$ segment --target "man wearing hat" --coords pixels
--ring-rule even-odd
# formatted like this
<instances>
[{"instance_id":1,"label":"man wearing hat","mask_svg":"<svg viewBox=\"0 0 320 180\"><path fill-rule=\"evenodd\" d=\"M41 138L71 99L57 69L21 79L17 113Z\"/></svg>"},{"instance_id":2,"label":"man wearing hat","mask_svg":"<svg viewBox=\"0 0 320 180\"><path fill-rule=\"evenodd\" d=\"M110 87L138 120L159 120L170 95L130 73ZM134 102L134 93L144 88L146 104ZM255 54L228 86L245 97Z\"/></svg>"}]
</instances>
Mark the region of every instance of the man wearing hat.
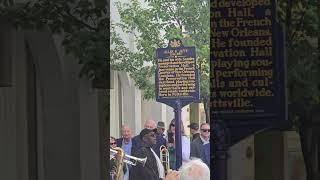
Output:
<instances>
[{"instance_id":1,"label":"man wearing hat","mask_svg":"<svg viewBox=\"0 0 320 180\"><path fill-rule=\"evenodd\" d=\"M139 136L141 140L141 144L140 148L133 152L133 156L140 158L144 158L147 157L147 160L144 166L140 163L137 163L137 165L132 167L130 171L130 180L161 180L165 178L165 173L164 168L159 158L152 148L151 147L156 144L156 129L149 129L145 128L140 132Z\"/></svg>"},{"instance_id":2,"label":"man wearing hat","mask_svg":"<svg viewBox=\"0 0 320 180\"><path fill-rule=\"evenodd\" d=\"M200 135L198 129L199 131L199 125L196 123L192 123L186 127L189 127L190 128L190 132L192 136L191 141L192 143L193 141L193 140L197 139Z\"/></svg>"},{"instance_id":3,"label":"man wearing hat","mask_svg":"<svg viewBox=\"0 0 320 180\"><path fill-rule=\"evenodd\" d=\"M163 121L159 121L157 124L157 134L164 138L165 138L165 132L164 134L165 130L165 123Z\"/></svg>"},{"instance_id":4,"label":"man wearing hat","mask_svg":"<svg viewBox=\"0 0 320 180\"><path fill-rule=\"evenodd\" d=\"M157 124L156 135L156 141L157 141L155 145L152 146L152 148L156 154L157 154L159 158L160 156L160 147L163 146L167 146L167 142L166 138L164 134L165 130L165 126L164 122L160 121L159 120Z\"/></svg>"}]
</instances>

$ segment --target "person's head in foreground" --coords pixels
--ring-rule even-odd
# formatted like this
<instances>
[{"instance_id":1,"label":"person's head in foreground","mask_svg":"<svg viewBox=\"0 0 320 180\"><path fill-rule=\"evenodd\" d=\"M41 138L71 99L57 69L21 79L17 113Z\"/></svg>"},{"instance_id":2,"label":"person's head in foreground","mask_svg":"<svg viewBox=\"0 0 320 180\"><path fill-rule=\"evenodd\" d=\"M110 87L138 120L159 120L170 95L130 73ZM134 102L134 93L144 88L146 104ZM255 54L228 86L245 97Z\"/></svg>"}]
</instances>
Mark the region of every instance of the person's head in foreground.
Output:
<instances>
[{"instance_id":1,"label":"person's head in foreground","mask_svg":"<svg viewBox=\"0 0 320 180\"><path fill-rule=\"evenodd\" d=\"M206 164L204 163L199 159L193 159L195 160L190 160L190 161L184 164L180 167L179 172L175 171L170 172L165 179L166 180L210 180L210 170Z\"/></svg>"}]
</instances>

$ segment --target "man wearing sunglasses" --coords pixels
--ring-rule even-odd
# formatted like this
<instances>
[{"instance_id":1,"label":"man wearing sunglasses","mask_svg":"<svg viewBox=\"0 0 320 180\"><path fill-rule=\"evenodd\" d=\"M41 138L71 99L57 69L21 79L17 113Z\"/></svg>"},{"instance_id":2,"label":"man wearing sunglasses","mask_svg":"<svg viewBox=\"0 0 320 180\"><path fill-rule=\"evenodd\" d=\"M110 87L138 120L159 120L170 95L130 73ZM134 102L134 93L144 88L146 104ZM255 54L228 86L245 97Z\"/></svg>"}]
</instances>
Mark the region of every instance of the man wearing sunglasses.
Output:
<instances>
[{"instance_id":1,"label":"man wearing sunglasses","mask_svg":"<svg viewBox=\"0 0 320 180\"><path fill-rule=\"evenodd\" d=\"M133 152L133 156L140 158L144 158L147 157L147 160L144 166L140 163L136 163L138 164L136 166L132 166L132 168L129 173L130 173L130 180L160 180L165 178L165 173L164 168L159 158L155 152L151 147L155 144L156 144L156 129L149 129L145 128L140 132L139 136L141 140L141 144L140 148Z\"/></svg>"},{"instance_id":2,"label":"man wearing sunglasses","mask_svg":"<svg viewBox=\"0 0 320 180\"><path fill-rule=\"evenodd\" d=\"M191 144L191 148L190 155L191 157L202 158L202 156L204 153L204 145L209 143L210 139L210 125L207 123L202 123L200 126L200 136L194 140L193 141Z\"/></svg>"}]
</instances>

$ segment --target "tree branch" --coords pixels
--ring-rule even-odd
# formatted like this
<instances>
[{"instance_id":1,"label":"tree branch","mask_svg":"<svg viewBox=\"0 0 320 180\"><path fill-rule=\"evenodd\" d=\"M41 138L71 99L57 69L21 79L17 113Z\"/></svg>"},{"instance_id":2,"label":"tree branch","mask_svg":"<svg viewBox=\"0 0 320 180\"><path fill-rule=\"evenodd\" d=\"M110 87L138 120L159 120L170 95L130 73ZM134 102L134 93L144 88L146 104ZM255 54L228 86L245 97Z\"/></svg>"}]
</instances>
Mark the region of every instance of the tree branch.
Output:
<instances>
[{"instance_id":1,"label":"tree branch","mask_svg":"<svg viewBox=\"0 0 320 180\"><path fill-rule=\"evenodd\" d=\"M80 24L86 27L91 30L95 31L96 33L98 30L98 28L96 28L80 20L76 17L69 11L66 11L67 15L71 17L73 20L79 24ZM62 12L58 12L62 15L64 15L60 13Z\"/></svg>"},{"instance_id":2,"label":"tree branch","mask_svg":"<svg viewBox=\"0 0 320 180\"><path fill-rule=\"evenodd\" d=\"M298 27L295 29L297 30L293 32L291 36L291 39L295 39L296 32L302 29L303 24L304 22L304 18L308 9L309 5L308 7L308 2L307 5L306 9L301 16L300 20L299 21L299 22L296 27Z\"/></svg>"}]
</instances>

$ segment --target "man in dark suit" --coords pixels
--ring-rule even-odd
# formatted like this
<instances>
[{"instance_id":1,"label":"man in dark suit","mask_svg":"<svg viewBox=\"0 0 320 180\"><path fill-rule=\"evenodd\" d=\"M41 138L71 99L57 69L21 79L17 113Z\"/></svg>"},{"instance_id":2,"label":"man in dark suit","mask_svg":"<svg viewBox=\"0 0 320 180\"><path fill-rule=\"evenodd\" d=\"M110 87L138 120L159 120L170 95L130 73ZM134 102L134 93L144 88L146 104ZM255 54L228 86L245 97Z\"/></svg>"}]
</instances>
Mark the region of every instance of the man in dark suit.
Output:
<instances>
[{"instance_id":1,"label":"man in dark suit","mask_svg":"<svg viewBox=\"0 0 320 180\"><path fill-rule=\"evenodd\" d=\"M152 145L156 144L156 129L149 129L145 128L140 132L139 136L141 141L140 148L135 151L134 151L132 155L139 158L143 158L147 157L147 160L144 166L140 163L137 163L137 165L132 167L130 171L130 180L160 180L165 178L165 173L164 168L159 158L156 154L151 147Z\"/></svg>"},{"instance_id":2,"label":"man in dark suit","mask_svg":"<svg viewBox=\"0 0 320 180\"><path fill-rule=\"evenodd\" d=\"M152 149L155 151L158 156L159 158L160 156L160 146L162 145L166 146L167 143L165 138L160 135L156 135L156 144L152 145ZM141 147L141 139L139 134L132 139L132 152L136 151L137 150ZM154 120L150 119L146 121L144 125L144 128L149 129L156 129L156 122Z\"/></svg>"},{"instance_id":3,"label":"man in dark suit","mask_svg":"<svg viewBox=\"0 0 320 180\"><path fill-rule=\"evenodd\" d=\"M207 123L202 123L200 127L200 136L191 143L190 157L192 157L201 158L203 154L203 145L209 143L210 137L210 125Z\"/></svg>"},{"instance_id":4,"label":"man in dark suit","mask_svg":"<svg viewBox=\"0 0 320 180\"><path fill-rule=\"evenodd\" d=\"M200 136L199 131L199 127L198 123L190 123L190 125L186 126L190 128L190 132L192 136L191 141L191 142L196 139Z\"/></svg>"},{"instance_id":5,"label":"man in dark suit","mask_svg":"<svg viewBox=\"0 0 320 180\"><path fill-rule=\"evenodd\" d=\"M165 138L165 132L164 134L165 130L165 123L162 121L158 121L157 126L157 135L160 135Z\"/></svg>"},{"instance_id":6,"label":"man in dark suit","mask_svg":"<svg viewBox=\"0 0 320 180\"><path fill-rule=\"evenodd\" d=\"M207 165L210 169L210 143L206 143L208 144L204 144L203 147L203 153L201 158L204 163L207 164Z\"/></svg>"}]
</instances>

